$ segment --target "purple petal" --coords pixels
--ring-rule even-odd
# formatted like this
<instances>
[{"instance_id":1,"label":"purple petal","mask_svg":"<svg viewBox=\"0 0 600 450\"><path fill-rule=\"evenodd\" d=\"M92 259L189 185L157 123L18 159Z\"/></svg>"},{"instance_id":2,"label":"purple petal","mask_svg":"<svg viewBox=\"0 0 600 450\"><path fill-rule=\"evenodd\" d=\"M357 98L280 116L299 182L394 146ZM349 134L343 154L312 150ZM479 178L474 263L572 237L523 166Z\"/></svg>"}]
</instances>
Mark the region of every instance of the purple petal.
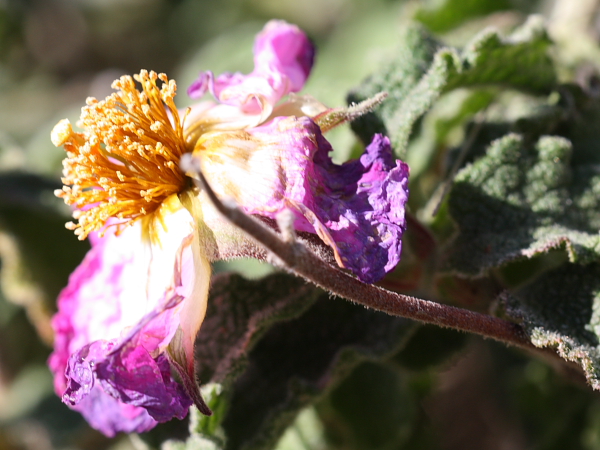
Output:
<instances>
[{"instance_id":1,"label":"purple petal","mask_svg":"<svg viewBox=\"0 0 600 450\"><path fill-rule=\"evenodd\" d=\"M247 213L274 218L283 210L290 209L296 213L295 229L316 233L334 250L339 264L349 269L363 281L372 283L380 279L400 261L402 235L406 227L404 209L408 196L408 166L400 161L394 161L389 140L378 134L360 159L340 165L334 164L328 154L332 148L323 136L319 127L308 117L277 117L267 124L245 131L223 133L207 138L197 150L207 176L218 195L233 197Z\"/></svg>"},{"instance_id":2,"label":"purple petal","mask_svg":"<svg viewBox=\"0 0 600 450\"><path fill-rule=\"evenodd\" d=\"M281 78L289 80L289 92L297 92L302 89L310 73L314 62L315 48L305 34L297 26L281 21L273 20L266 24L263 30L257 37L254 47L255 72L269 76L269 74L279 74Z\"/></svg>"},{"instance_id":3,"label":"purple petal","mask_svg":"<svg viewBox=\"0 0 600 450\"><path fill-rule=\"evenodd\" d=\"M122 407L123 420L95 419L89 422L102 431L145 431L155 424L175 417L183 418L192 402L182 386L175 382L171 375L170 366L165 352L175 333L182 330L181 311L193 309L197 319L194 330L186 328L183 332L194 336L202 320L203 312L194 306L203 303L196 290L195 261L191 247L194 223L187 210L167 205L168 216L156 216L161 225L153 228L156 245L144 239L141 221L123 230L119 236L107 231L105 238L92 239L93 246L82 263L70 277L68 286L61 292L58 301L59 310L53 319L55 334L55 349L49 359L49 365L55 377L55 389L65 402L89 418L100 408L92 400L111 404L111 414ZM182 349L181 353L184 365L193 350ZM113 398L115 402L109 402L105 396Z\"/></svg>"},{"instance_id":4,"label":"purple petal","mask_svg":"<svg viewBox=\"0 0 600 450\"><path fill-rule=\"evenodd\" d=\"M112 438L119 432L144 432L154 427L158 423L148 413L145 409L137 406L124 404L111 396L99 386L95 384L96 377L94 372L97 358L103 353L108 352L110 344L103 342L98 342L94 344L86 346L78 352L71 356L66 366L66 384L63 396L63 401L82 414L91 426Z\"/></svg>"},{"instance_id":5,"label":"purple petal","mask_svg":"<svg viewBox=\"0 0 600 450\"><path fill-rule=\"evenodd\" d=\"M183 388L172 379L168 358L162 353L154 359L139 342L143 327L137 332L132 334L122 342L98 340L81 348L70 357L66 369L67 387L63 395L63 401L73 406L78 405L77 409L83 412L86 405L94 410L98 407L88 401L83 403L92 392L99 389L120 402L124 413L130 411L132 406L143 408L156 422L163 422L176 417L182 420L186 415L192 401ZM133 426L130 423L115 424L112 432L125 431ZM153 317L149 317L145 322L150 323ZM96 399L101 395L96 393ZM149 422L144 421L144 427ZM151 314L157 316L159 312ZM135 414L136 420L139 414Z\"/></svg>"},{"instance_id":6,"label":"purple petal","mask_svg":"<svg viewBox=\"0 0 600 450\"><path fill-rule=\"evenodd\" d=\"M206 72L201 72L197 79L191 84L187 91L188 95L193 99L198 99L205 95L209 90L213 93L213 87L214 77L212 73L208 71Z\"/></svg>"},{"instance_id":7,"label":"purple petal","mask_svg":"<svg viewBox=\"0 0 600 450\"><path fill-rule=\"evenodd\" d=\"M92 427L100 431L109 437L113 437L119 432L131 433L136 432L138 433L148 431L157 425L157 421L152 418L144 408L124 404L114 398L106 393L99 387L94 387L82 401L72 408L80 412Z\"/></svg>"},{"instance_id":8,"label":"purple petal","mask_svg":"<svg viewBox=\"0 0 600 450\"><path fill-rule=\"evenodd\" d=\"M215 78L211 72L202 72L188 90L190 97L195 99L201 97L208 89L222 103L240 108L246 113L259 114L265 105L273 106L286 95L291 92L297 92L302 89L311 71L314 59L315 48L305 34L297 27L282 21L272 21L267 23L263 30L256 38L254 49L254 59L255 67L252 73L246 75L239 73L224 73Z\"/></svg>"},{"instance_id":9,"label":"purple petal","mask_svg":"<svg viewBox=\"0 0 600 450\"><path fill-rule=\"evenodd\" d=\"M400 262L402 237L406 224L404 207L408 199L408 166L400 161L394 163L389 139L381 135L376 135L360 159L338 166L333 163L321 147L315 157L316 171L322 180L328 184L329 192L317 195L315 205L317 217L325 224L338 247L345 266L351 270L363 281L371 283L380 279Z\"/></svg>"},{"instance_id":10,"label":"purple petal","mask_svg":"<svg viewBox=\"0 0 600 450\"><path fill-rule=\"evenodd\" d=\"M111 354L104 360L97 363L96 375L104 390L115 398L126 404L145 408L149 415L158 422L168 421L174 417L182 419L186 416L192 401L181 385L174 381L171 375L170 365L166 356L161 353L155 360L140 346L129 346L123 351Z\"/></svg>"}]
</instances>

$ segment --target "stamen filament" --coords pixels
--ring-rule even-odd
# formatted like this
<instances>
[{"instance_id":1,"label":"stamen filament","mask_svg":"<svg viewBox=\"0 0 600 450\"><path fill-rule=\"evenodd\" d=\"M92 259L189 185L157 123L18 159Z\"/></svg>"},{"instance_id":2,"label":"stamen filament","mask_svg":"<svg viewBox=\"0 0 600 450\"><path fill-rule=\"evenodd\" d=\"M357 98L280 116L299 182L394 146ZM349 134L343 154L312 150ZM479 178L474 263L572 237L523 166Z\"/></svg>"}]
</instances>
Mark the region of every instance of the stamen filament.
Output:
<instances>
[{"instance_id":1,"label":"stamen filament","mask_svg":"<svg viewBox=\"0 0 600 450\"><path fill-rule=\"evenodd\" d=\"M185 186L185 177L179 168L179 160L186 151L182 122L173 99L176 93L176 84L165 75L141 70L140 75L124 76L114 82L112 87L118 91L101 101L89 97L78 125L85 129L84 133L75 133L67 120L60 121L53 131L52 138L55 145L64 147L68 154L64 162L63 189L55 193L69 204L80 209L73 214L78 223L69 225L81 239L85 239L90 232L102 230L111 218L118 219L116 226L120 229L125 223L134 221L156 210L167 197L181 191ZM134 80L141 84L142 90L137 90ZM159 79L162 83L161 87L156 86Z\"/></svg>"}]
</instances>

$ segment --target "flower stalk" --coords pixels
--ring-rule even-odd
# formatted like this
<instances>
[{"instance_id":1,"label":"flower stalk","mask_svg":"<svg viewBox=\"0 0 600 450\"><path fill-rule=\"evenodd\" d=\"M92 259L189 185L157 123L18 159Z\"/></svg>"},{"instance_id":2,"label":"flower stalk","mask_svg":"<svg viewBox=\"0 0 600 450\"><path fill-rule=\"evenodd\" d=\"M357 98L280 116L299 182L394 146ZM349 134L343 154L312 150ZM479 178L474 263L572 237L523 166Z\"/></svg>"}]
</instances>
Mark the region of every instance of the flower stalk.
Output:
<instances>
[{"instance_id":1,"label":"flower stalk","mask_svg":"<svg viewBox=\"0 0 600 450\"><path fill-rule=\"evenodd\" d=\"M519 324L488 315L390 291L375 285L364 283L352 276L328 264L313 253L302 242L281 237L290 236L290 230L282 229L280 235L245 213L231 200L221 200L212 189L202 172L199 160L190 155L184 155L181 161L182 169L192 175L200 188L204 190L215 207L225 218L248 234L258 243L266 248L274 257L272 262L277 263L294 274L299 275L330 293L370 308L396 316L476 334L528 350L540 351L531 343L524 330ZM276 221L280 227L286 223L282 220Z\"/></svg>"}]
</instances>

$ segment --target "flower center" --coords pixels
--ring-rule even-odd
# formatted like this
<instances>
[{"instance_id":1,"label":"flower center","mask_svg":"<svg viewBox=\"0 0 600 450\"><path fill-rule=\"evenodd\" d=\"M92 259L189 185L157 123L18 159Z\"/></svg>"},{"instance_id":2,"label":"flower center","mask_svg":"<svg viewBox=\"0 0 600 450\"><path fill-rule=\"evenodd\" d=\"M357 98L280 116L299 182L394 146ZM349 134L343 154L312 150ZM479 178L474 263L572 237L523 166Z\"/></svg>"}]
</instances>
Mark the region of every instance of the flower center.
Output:
<instances>
[{"instance_id":1,"label":"flower center","mask_svg":"<svg viewBox=\"0 0 600 450\"><path fill-rule=\"evenodd\" d=\"M54 192L67 203L77 208L73 216L79 223L68 222L67 228L74 230L80 239L85 239L90 232L102 230L109 219L114 218L119 231L121 227L155 211L167 197L182 191L186 184L185 176L178 166L180 157L187 151L182 124L173 100L176 93L176 82L154 72L141 71L139 75L121 77L111 85L117 91L102 101L89 97L77 124L86 130L83 134L74 132L68 120L61 120L52 131L52 141L57 146L64 146L68 156L63 162L63 189ZM142 91L137 90L134 79L142 85ZM157 87L157 80L163 81L161 87Z\"/></svg>"}]
</instances>

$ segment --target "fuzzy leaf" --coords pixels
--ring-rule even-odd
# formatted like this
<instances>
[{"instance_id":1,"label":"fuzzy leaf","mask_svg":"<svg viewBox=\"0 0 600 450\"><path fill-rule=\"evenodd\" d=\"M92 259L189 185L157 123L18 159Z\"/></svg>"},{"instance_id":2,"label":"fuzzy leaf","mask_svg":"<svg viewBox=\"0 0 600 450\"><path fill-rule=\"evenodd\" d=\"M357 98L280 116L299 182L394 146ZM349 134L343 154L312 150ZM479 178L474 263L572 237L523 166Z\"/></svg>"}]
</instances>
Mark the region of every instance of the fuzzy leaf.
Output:
<instances>
[{"instance_id":1,"label":"fuzzy leaf","mask_svg":"<svg viewBox=\"0 0 600 450\"><path fill-rule=\"evenodd\" d=\"M487 155L464 168L457 176L448 199L449 211L459 227L459 233L448 250L447 268L469 275L477 275L490 268L496 267L519 258L529 258L557 247L565 247L572 262L587 263L597 260L600 255L600 237L597 232L600 227L600 175L588 165L571 166L572 146L565 138L544 136L534 143L520 135L511 134L493 142L487 150Z\"/></svg>"},{"instance_id":2,"label":"fuzzy leaf","mask_svg":"<svg viewBox=\"0 0 600 450\"><path fill-rule=\"evenodd\" d=\"M415 18L433 31L438 32L444 32L456 27L467 20L486 15L497 11L510 9L511 3L507 0L498 0L491 2L484 0L436 0L423 2L424 6L418 10Z\"/></svg>"},{"instance_id":3,"label":"fuzzy leaf","mask_svg":"<svg viewBox=\"0 0 600 450\"><path fill-rule=\"evenodd\" d=\"M533 93L547 93L556 85L556 77L553 65L547 54L547 49L551 43L539 19L534 17L508 37L503 39L496 31L485 30L475 37L463 51L441 45L422 28L412 27L406 31L400 51L392 62L366 80L348 96L348 102L359 102L385 90L389 95L388 99L372 113L352 122L353 129L364 142L369 142L373 134L378 132L389 135L400 157L404 157L408 140L415 122L428 110L441 94L456 88L484 85L503 85Z\"/></svg>"},{"instance_id":4,"label":"fuzzy leaf","mask_svg":"<svg viewBox=\"0 0 600 450\"><path fill-rule=\"evenodd\" d=\"M418 416L418 395L408 388L406 376L392 367L371 362L365 362L359 366L331 392L328 398L326 419L327 423L335 423L331 432L334 436L333 441L338 443L338 448L353 449L370 449L409 448L408 441Z\"/></svg>"},{"instance_id":5,"label":"fuzzy leaf","mask_svg":"<svg viewBox=\"0 0 600 450\"><path fill-rule=\"evenodd\" d=\"M560 356L569 361L573 361L582 367L588 381L594 389L600 390L600 263L595 263L584 266L568 263L543 275L526 287L514 294L506 297L505 301L509 315L522 320L533 344L539 347L555 348Z\"/></svg>"},{"instance_id":6,"label":"fuzzy leaf","mask_svg":"<svg viewBox=\"0 0 600 450\"><path fill-rule=\"evenodd\" d=\"M414 325L410 321L367 310L344 300L331 299L324 294L305 314L295 320L274 325L250 352L247 368L234 385L229 404L229 409L223 424L228 449L256 449L271 448L294 420L297 412L346 375L361 361L388 357L402 346L405 337Z\"/></svg>"},{"instance_id":7,"label":"fuzzy leaf","mask_svg":"<svg viewBox=\"0 0 600 450\"><path fill-rule=\"evenodd\" d=\"M230 385L244 369L249 352L267 330L278 322L293 319L307 310L322 292L300 278L280 273L274 274L258 280L249 280L232 273L224 273L213 277L206 318L196 339L196 356L197 372L201 381L217 383L225 387Z\"/></svg>"},{"instance_id":8,"label":"fuzzy leaf","mask_svg":"<svg viewBox=\"0 0 600 450\"><path fill-rule=\"evenodd\" d=\"M404 348L393 357L392 361L405 368L416 371L425 369L437 366L447 361L463 349L467 340L467 335L451 329L443 328L431 325L420 325L416 330L406 344Z\"/></svg>"}]
</instances>

